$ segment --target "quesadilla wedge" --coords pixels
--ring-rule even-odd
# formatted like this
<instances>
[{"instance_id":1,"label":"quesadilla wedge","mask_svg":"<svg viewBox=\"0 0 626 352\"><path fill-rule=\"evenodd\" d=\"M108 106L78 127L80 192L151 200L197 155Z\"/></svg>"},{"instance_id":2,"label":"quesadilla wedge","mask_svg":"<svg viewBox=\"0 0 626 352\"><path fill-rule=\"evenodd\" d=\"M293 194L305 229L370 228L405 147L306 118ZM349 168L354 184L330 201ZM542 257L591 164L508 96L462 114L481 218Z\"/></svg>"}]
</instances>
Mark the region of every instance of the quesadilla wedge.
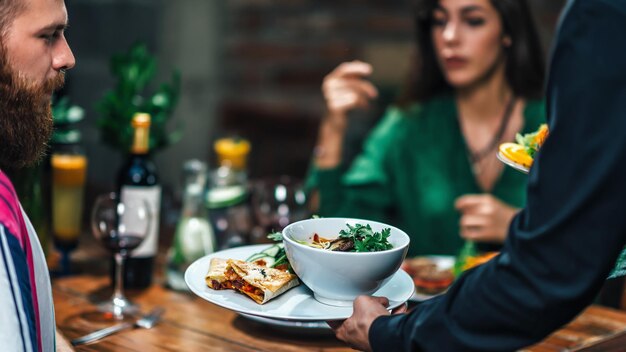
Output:
<instances>
[{"instance_id":1,"label":"quesadilla wedge","mask_svg":"<svg viewBox=\"0 0 626 352\"><path fill-rule=\"evenodd\" d=\"M205 281L208 287L216 290L229 289L233 289L232 282L231 280L227 279L225 274L228 266L228 262L226 259L216 258L212 258L210 264L209 270L205 278Z\"/></svg>"},{"instance_id":2,"label":"quesadilla wedge","mask_svg":"<svg viewBox=\"0 0 626 352\"><path fill-rule=\"evenodd\" d=\"M240 292L246 294L259 304L263 304L293 287L297 286L299 282L296 275L278 269L270 268L239 260L235 260L229 259L227 268L225 274L226 279L231 280L233 287Z\"/></svg>"}]
</instances>

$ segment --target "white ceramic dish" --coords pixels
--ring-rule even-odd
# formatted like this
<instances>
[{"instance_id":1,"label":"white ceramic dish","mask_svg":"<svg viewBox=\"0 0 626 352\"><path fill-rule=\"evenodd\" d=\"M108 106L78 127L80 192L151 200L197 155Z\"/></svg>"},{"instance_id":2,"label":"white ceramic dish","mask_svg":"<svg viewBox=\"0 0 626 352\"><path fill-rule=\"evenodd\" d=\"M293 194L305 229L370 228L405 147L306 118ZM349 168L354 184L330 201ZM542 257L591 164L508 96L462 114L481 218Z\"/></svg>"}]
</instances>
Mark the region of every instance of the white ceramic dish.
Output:
<instances>
[{"instance_id":1,"label":"white ceramic dish","mask_svg":"<svg viewBox=\"0 0 626 352\"><path fill-rule=\"evenodd\" d=\"M325 321L294 321L274 319L256 316L243 313L240 313L241 316L247 319L266 325L271 326L274 330L278 330L282 332L299 334L314 335L333 335L333 332Z\"/></svg>"},{"instance_id":2,"label":"white ceramic dish","mask_svg":"<svg viewBox=\"0 0 626 352\"><path fill-rule=\"evenodd\" d=\"M529 168L523 165L517 163L509 159L505 156L499 151L497 153L497 157L500 161L509 166L519 171L524 173L528 173L529 172Z\"/></svg>"},{"instance_id":3,"label":"white ceramic dish","mask_svg":"<svg viewBox=\"0 0 626 352\"><path fill-rule=\"evenodd\" d=\"M316 218L299 221L291 224L282 231L286 254L294 271L298 276L314 293L315 299L329 305L351 307L354 299L360 295L371 295L385 284L400 267L406 255L410 240L408 235L400 229L383 223L359 219L343 218ZM328 239L333 239L339 236L340 231L347 229L347 224L353 226L357 224L368 225L377 233L388 227L391 231L388 240L393 247L388 250L373 252L343 252L318 249L298 242L302 241L311 242L315 234Z\"/></svg>"},{"instance_id":4,"label":"white ceramic dish","mask_svg":"<svg viewBox=\"0 0 626 352\"><path fill-rule=\"evenodd\" d=\"M426 256L424 257L431 259L437 266L438 270L442 270L453 269L455 262L455 257L453 256L435 255ZM421 302L437 296L442 294L446 291L436 294L433 295L425 294L415 291L410 300L414 302Z\"/></svg>"},{"instance_id":5,"label":"white ceramic dish","mask_svg":"<svg viewBox=\"0 0 626 352\"><path fill-rule=\"evenodd\" d=\"M296 321L324 321L345 319L352 315L352 307L336 307L323 304L314 299L311 290L303 284L296 287L279 296L263 305L258 304L248 297L232 290L212 290L206 286L205 277L208 270L211 258L216 257L227 259L236 259L245 260L251 255L266 249L268 244L239 247L217 252L199 259L192 264L185 273L185 281L193 293L206 300L219 306L241 313L269 318ZM390 301L390 309L400 306L410 298L415 290L411 277L404 271L398 270L389 281L373 294L377 296L386 296Z\"/></svg>"}]
</instances>

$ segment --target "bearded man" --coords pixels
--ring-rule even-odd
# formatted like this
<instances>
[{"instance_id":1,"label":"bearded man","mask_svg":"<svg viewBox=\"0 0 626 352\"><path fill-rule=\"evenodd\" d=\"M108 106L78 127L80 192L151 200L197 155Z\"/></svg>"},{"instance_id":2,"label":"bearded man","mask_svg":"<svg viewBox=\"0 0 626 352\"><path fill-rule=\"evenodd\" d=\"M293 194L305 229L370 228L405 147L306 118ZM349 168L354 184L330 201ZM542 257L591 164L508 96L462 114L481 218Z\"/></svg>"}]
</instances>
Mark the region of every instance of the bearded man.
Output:
<instances>
[{"instance_id":1,"label":"bearded man","mask_svg":"<svg viewBox=\"0 0 626 352\"><path fill-rule=\"evenodd\" d=\"M52 93L63 85L65 70L72 68L76 62L64 36L64 31L67 26L67 12L63 0L0 0L0 312L0 345L3 351L54 351L57 346L63 349L71 349L63 339L55 337L55 320L49 275L42 249L28 217L23 212L11 182L3 170L16 169L31 165L40 160L52 131L51 100Z\"/></svg>"}]
</instances>

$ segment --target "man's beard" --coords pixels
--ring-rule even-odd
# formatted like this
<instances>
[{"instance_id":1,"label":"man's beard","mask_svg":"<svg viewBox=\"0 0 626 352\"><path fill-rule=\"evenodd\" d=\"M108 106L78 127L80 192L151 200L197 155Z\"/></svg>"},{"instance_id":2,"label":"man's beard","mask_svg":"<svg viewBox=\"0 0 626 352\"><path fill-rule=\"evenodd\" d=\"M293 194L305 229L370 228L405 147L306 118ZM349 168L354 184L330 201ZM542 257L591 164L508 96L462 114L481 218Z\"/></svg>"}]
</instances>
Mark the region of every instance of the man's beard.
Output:
<instances>
[{"instance_id":1,"label":"man's beard","mask_svg":"<svg viewBox=\"0 0 626 352\"><path fill-rule=\"evenodd\" d=\"M64 76L62 72L52 79L48 79L44 84L30 82L25 78L13 71L6 60L6 52L2 47L0 54L0 168L11 170L33 165L43 157L53 130L53 122L51 110L51 93L63 86L64 82Z\"/></svg>"}]
</instances>

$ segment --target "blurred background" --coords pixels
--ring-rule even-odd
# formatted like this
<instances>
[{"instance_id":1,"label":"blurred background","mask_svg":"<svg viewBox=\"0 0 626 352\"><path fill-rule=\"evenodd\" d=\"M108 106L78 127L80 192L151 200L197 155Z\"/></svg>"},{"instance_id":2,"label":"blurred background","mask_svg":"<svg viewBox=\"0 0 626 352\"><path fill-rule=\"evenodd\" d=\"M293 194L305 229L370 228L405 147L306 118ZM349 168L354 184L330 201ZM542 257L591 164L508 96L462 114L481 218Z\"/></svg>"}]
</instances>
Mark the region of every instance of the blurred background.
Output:
<instances>
[{"instance_id":1,"label":"blurred background","mask_svg":"<svg viewBox=\"0 0 626 352\"><path fill-rule=\"evenodd\" d=\"M323 77L342 61L358 59L372 63L374 67L373 81L381 91L380 106L358 117L366 120L348 140L356 146L403 82L413 44L413 21L410 1L347 0L343 1L308 0L67 0L70 22L67 37L77 59L77 66L69 72L64 94L75 104L85 109L85 118L79 125L83 138L83 144L90 160L87 181L87 191L112 189L124 155L102 144L96 121L101 117L96 106L106 92L117 84L109 69L111 55L127 52L134 43L144 42L157 61L157 72L151 87L171 80L172 72L178 70L181 75L180 99L169 123L172 130L180 123L183 135L180 141L157 152L155 157L165 192L179 193L182 161L196 157L214 166L213 141L227 135L238 135L252 142L247 172L250 179L288 175L301 179L306 173L324 106L320 89ZM564 0L531 0L544 47L549 47L557 17ZM354 148L347 148L346 153L355 153Z\"/></svg>"},{"instance_id":2,"label":"blurred background","mask_svg":"<svg viewBox=\"0 0 626 352\"><path fill-rule=\"evenodd\" d=\"M188 250L187 264L205 252L194 253L195 242L177 238L213 238L206 254L216 249L267 241L266 233L282 229L287 223L310 216L302 183L307 174L325 104L320 90L323 78L340 63L357 59L373 64L374 71L371 79L379 91L379 99L369 110L348 115L354 121L344 141L343 160L349 161L359 152L362 141L405 82L414 46L412 1L342 0L66 0L70 25L65 34L78 63L66 76L66 86L58 95L54 110L56 131L52 143L52 160L16 176L18 192L46 248L51 245L47 235L51 217L73 219L74 229L63 237L57 228L52 231L56 248L62 252L61 268L69 268L70 251L74 260L90 261L93 238L89 233L89 216L96 196L119 187L118 176L127 157L133 133L129 120L139 109L152 114L151 151L160 180L161 193L158 241L161 255L169 248L168 262L174 263L178 252ZM530 0L544 49L547 54L563 0ZM231 138L223 151L232 156L243 151L243 167L220 170L213 143L224 137ZM67 190L68 200L54 196L50 213L50 188ZM201 221L201 227L188 229L191 218ZM57 173L50 187L50 164ZM62 172L75 173L76 178L63 179ZM74 251L81 233L80 247L90 251ZM68 154L57 160L54 154ZM66 214L55 209L68 209ZM243 137L245 146L236 137Z\"/></svg>"}]
</instances>

